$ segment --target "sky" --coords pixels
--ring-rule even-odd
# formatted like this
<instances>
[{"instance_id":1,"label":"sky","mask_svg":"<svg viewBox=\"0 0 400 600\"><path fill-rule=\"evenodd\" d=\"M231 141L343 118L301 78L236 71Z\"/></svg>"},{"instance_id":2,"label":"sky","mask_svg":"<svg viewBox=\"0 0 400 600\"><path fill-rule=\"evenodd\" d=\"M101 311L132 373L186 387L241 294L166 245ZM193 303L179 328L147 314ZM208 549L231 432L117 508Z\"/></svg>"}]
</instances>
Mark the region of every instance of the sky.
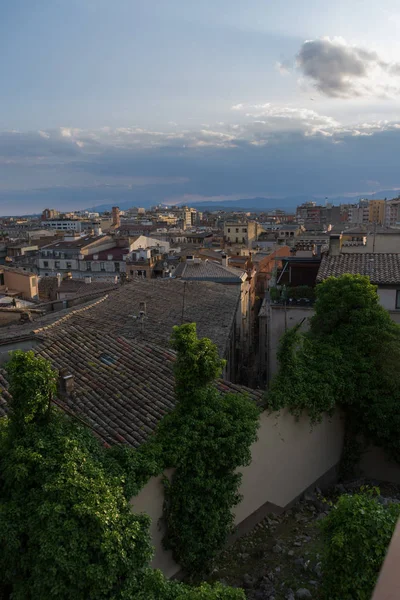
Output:
<instances>
[{"instance_id":1,"label":"sky","mask_svg":"<svg viewBox=\"0 0 400 600\"><path fill-rule=\"evenodd\" d=\"M282 199L288 196L343 197L354 198L388 189L396 196L400 187L400 8L397 0L287 0L283 3L266 0L112 0L4 0L0 7L0 215L39 212L46 206L69 210L117 201L140 205L262 197Z\"/></svg>"}]
</instances>

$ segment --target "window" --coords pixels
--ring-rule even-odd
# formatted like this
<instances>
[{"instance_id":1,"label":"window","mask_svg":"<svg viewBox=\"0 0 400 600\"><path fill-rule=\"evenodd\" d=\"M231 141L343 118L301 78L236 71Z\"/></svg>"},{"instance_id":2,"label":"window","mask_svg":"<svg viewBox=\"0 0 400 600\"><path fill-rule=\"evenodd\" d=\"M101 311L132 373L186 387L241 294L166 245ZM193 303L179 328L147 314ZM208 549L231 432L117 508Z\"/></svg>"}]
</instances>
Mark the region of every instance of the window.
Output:
<instances>
[{"instance_id":1,"label":"window","mask_svg":"<svg viewBox=\"0 0 400 600\"><path fill-rule=\"evenodd\" d=\"M101 271L105 271L106 270L105 268L105 264L104 262L100 262L100 269Z\"/></svg>"},{"instance_id":2,"label":"window","mask_svg":"<svg viewBox=\"0 0 400 600\"><path fill-rule=\"evenodd\" d=\"M119 262L115 262L114 265L116 273L117 272L121 271L120 270L120 264Z\"/></svg>"},{"instance_id":3,"label":"window","mask_svg":"<svg viewBox=\"0 0 400 600\"><path fill-rule=\"evenodd\" d=\"M66 264L66 268L69 269L73 268L72 267L72 263L71 262L67 262Z\"/></svg>"},{"instance_id":4,"label":"window","mask_svg":"<svg viewBox=\"0 0 400 600\"><path fill-rule=\"evenodd\" d=\"M400 309L400 289L396 291L396 309Z\"/></svg>"},{"instance_id":5,"label":"window","mask_svg":"<svg viewBox=\"0 0 400 600\"><path fill-rule=\"evenodd\" d=\"M48 261L44 261L43 264L44 268L48 268L49 264Z\"/></svg>"},{"instance_id":6,"label":"window","mask_svg":"<svg viewBox=\"0 0 400 600\"><path fill-rule=\"evenodd\" d=\"M87 271L91 271L91 262L87 262L86 265L86 269Z\"/></svg>"},{"instance_id":7,"label":"window","mask_svg":"<svg viewBox=\"0 0 400 600\"><path fill-rule=\"evenodd\" d=\"M239 240L237 236L236 238L236 242L237 244Z\"/></svg>"},{"instance_id":8,"label":"window","mask_svg":"<svg viewBox=\"0 0 400 600\"><path fill-rule=\"evenodd\" d=\"M55 261L55 268L58 269L60 268L60 261Z\"/></svg>"},{"instance_id":9,"label":"window","mask_svg":"<svg viewBox=\"0 0 400 600\"><path fill-rule=\"evenodd\" d=\"M243 233L247 233L247 228L244 228L242 229Z\"/></svg>"},{"instance_id":10,"label":"window","mask_svg":"<svg viewBox=\"0 0 400 600\"><path fill-rule=\"evenodd\" d=\"M239 228L236 228L236 233L239 233Z\"/></svg>"},{"instance_id":11,"label":"window","mask_svg":"<svg viewBox=\"0 0 400 600\"><path fill-rule=\"evenodd\" d=\"M0 275L0 285L3 286L4 286L4 275L2 272Z\"/></svg>"},{"instance_id":12,"label":"window","mask_svg":"<svg viewBox=\"0 0 400 600\"><path fill-rule=\"evenodd\" d=\"M231 228L228 228L228 232L229 234L231 230L229 229Z\"/></svg>"}]
</instances>

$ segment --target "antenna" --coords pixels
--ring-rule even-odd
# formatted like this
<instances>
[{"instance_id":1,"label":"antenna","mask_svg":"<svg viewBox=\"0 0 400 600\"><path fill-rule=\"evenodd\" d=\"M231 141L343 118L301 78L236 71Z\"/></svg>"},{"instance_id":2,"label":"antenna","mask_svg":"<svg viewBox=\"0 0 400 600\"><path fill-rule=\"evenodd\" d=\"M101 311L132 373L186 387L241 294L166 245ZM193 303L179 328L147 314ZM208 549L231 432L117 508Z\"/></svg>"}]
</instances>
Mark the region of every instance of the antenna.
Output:
<instances>
[{"instance_id":1,"label":"antenna","mask_svg":"<svg viewBox=\"0 0 400 600\"><path fill-rule=\"evenodd\" d=\"M183 296L182 303L182 307L181 324L185 323L184 322L185 302L186 285L188 283L185 281L184 280Z\"/></svg>"}]
</instances>

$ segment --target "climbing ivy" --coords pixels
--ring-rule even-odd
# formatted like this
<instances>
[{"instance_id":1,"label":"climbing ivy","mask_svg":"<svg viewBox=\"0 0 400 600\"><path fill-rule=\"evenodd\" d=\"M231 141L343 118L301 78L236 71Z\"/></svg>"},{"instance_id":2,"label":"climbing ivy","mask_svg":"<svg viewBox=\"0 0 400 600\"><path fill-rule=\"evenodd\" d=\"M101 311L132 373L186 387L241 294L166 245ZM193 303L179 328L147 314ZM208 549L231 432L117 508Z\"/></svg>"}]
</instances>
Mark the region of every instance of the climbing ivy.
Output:
<instances>
[{"instance_id":1,"label":"climbing ivy","mask_svg":"<svg viewBox=\"0 0 400 600\"><path fill-rule=\"evenodd\" d=\"M337 504L325 519L321 520L321 527L325 543L322 563L324 576L323 580L324 600L370 600L397 521L400 515L400 505L392 504L386 507L382 506L374 496L379 490L362 490L359 494L341 496Z\"/></svg>"},{"instance_id":2,"label":"climbing ivy","mask_svg":"<svg viewBox=\"0 0 400 600\"><path fill-rule=\"evenodd\" d=\"M400 440L398 433L400 426L400 369L400 326L393 322L388 312L380 304L376 286L371 285L368 277L357 275L344 275L338 278L330 277L316 287L315 314L310 321L310 330L301 334L297 327L290 330L282 337L279 354L280 369L272 384L266 399L268 406L274 410L287 406L297 417L306 410L313 423L319 422L326 412L331 413L338 406L345 410L348 430L354 435L363 434L367 441L383 447L392 458L400 462Z\"/></svg>"},{"instance_id":3,"label":"climbing ivy","mask_svg":"<svg viewBox=\"0 0 400 600\"><path fill-rule=\"evenodd\" d=\"M205 564L208 542L212 556L222 546L232 525L231 507L239 500L237 492L240 476L233 473L235 466L250 461L248 446L255 437L257 410L249 401L233 395L221 398L212 385L213 379L222 365L211 342L191 336L191 358L185 355L185 330L175 330L174 338L184 344L178 349L177 372L181 373L192 365L201 389L190 388L194 395L186 394L181 379L177 384L181 401L174 416L170 416L160 425L159 432L138 450L117 446L106 449L91 432L50 403L56 389L57 375L48 362L32 353L15 352L7 367L12 397L9 402L10 417L0 421L0 597L5 600L36 600L40 598L59 600L219 600L244 600L244 591L217 584L212 586L204 583L197 587L166 580L162 573L149 567L152 554L148 516L133 513L128 500L137 493L151 475L159 474L166 465L177 465L177 477L170 486L168 520L170 526L169 539L177 559L187 550L190 556L187 566L192 567ZM187 488L193 484L213 515L212 519L203 511L204 522L194 519L192 527L187 518L190 514L194 517L200 508L200 501ZM197 443L189 444L186 417L191 419ZM191 451L208 453L209 459L189 462ZM212 449L221 453L214 473L210 458ZM217 505L217 495L212 488L221 479L221 505ZM174 508L182 511L183 529L175 524L179 517ZM189 411L190 398L196 399L197 411ZM176 498L180 488L182 492L182 506ZM205 538L190 541L191 533ZM208 492L213 492L213 502L207 503ZM180 531L183 535L182 542L175 544ZM233 448L230 434L239 448Z\"/></svg>"},{"instance_id":4,"label":"climbing ivy","mask_svg":"<svg viewBox=\"0 0 400 600\"><path fill-rule=\"evenodd\" d=\"M166 548L172 550L175 559L191 576L207 570L233 530L234 518L232 510L240 501L239 488L241 476L237 469L250 463L251 459L250 446L256 439L260 409L244 395L227 393L221 394L216 387L216 378L221 372L224 363L219 359L216 347L208 339L197 339L195 323L174 328L171 345L178 352L174 369L176 385L177 408L164 418L157 431L157 437L163 447L165 466L176 468L171 481L165 480L165 517L167 532L164 541Z\"/></svg>"}]
</instances>

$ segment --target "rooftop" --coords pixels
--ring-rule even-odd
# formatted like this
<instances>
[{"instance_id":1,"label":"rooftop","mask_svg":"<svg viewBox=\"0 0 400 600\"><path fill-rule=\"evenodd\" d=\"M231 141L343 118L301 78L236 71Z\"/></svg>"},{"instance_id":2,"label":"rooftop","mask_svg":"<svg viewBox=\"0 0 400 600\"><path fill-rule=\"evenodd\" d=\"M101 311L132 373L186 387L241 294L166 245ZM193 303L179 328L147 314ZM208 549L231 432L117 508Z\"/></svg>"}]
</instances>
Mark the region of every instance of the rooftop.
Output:
<instances>
[{"instance_id":1,"label":"rooftop","mask_svg":"<svg viewBox=\"0 0 400 600\"><path fill-rule=\"evenodd\" d=\"M181 323L183 292L185 286L184 322L197 321L198 336L208 336L221 348L227 344L238 298L237 287L204 283L184 283L176 280L154 280L127 284L110 293L107 298L69 313L65 312L57 321L42 320L43 328L36 322L33 334L37 340L35 351L50 361L55 368L68 370L74 377L74 393L61 399L62 405L85 420L102 438L110 443L120 442L138 446L150 435L163 415L174 408L175 401L172 365L176 354L168 348L172 325ZM263 393L220 380L217 387L224 392L247 392L254 401L261 402ZM4 389L0 398L0 416L6 412L7 383L0 374L0 386ZM147 315L143 327L132 315L138 315L141 302L146 302ZM15 332L15 328L9 328L9 340L13 341ZM27 327L18 330L29 333Z\"/></svg>"},{"instance_id":2,"label":"rooftop","mask_svg":"<svg viewBox=\"0 0 400 600\"><path fill-rule=\"evenodd\" d=\"M114 247L107 250L96 252L94 249L93 254L85 255L84 260L90 261L95 260L104 261L108 260L123 261L125 256L129 253L129 248L118 247ZM97 259L94 259L94 256L97 256ZM109 260L109 256L113 257Z\"/></svg>"},{"instance_id":3,"label":"rooftop","mask_svg":"<svg viewBox=\"0 0 400 600\"><path fill-rule=\"evenodd\" d=\"M329 276L333 276L337 277L344 274L357 274L369 276L372 283L379 285L400 285L400 254L388 253L352 253L335 256L324 255L321 262L317 277L317 282L321 282Z\"/></svg>"},{"instance_id":4,"label":"rooftop","mask_svg":"<svg viewBox=\"0 0 400 600\"><path fill-rule=\"evenodd\" d=\"M191 281L206 281L218 283L242 283L245 272L239 269L232 267L226 267L218 263L212 261L199 259L199 262L181 262L178 266L175 272L175 277Z\"/></svg>"},{"instance_id":5,"label":"rooftop","mask_svg":"<svg viewBox=\"0 0 400 600\"><path fill-rule=\"evenodd\" d=\"M109 240L108 236L90 236L88 235L72 241L67 241L63 240L54 242L49 244L45 246L45 249L55 249L74 248L78 249L87 245L91 244L100 240L104 240L105 242L108 238Z\"/></svg>"}]
</instances>

